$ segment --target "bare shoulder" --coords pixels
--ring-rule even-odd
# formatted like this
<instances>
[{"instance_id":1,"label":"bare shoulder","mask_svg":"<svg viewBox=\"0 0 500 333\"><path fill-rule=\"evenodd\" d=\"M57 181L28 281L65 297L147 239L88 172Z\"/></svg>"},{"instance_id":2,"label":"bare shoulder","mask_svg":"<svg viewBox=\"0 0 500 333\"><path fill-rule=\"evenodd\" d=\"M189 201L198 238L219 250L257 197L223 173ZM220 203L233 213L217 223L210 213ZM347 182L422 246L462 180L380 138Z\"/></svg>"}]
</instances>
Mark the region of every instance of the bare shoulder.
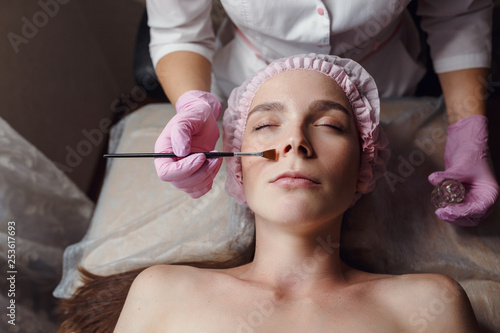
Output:
<instances>
[{"instance_id":1,"label":"bare shoulder","mask_svg":"<svg viewBox=\"0 0 500 333\"><path fill-rule=\"evenodd\" d=\"M406 332L478 332L477 323L467 295L459 283L449 277L438 274L408 274L386 278L382 285L382 290L389 295L386 300L388 305L398 316L398 320Z\"/></svg>"},{"instance_id":2,"label":"bare shoulder","mask_svg":"<svg viewBox=\"0 0 500 333\"><path fill-rule=\"evenodd\" d=\"M197 277L199 269L190 266L176 265L157 265L146 268L136 278L132 286L133 287L141 288L143 291L147 291L151 289L154 293L157 293L159 289L162 290L175 284L175 287L181 287L183 283L188 284L191 279L195 279Z\"/></svg>"},{"instance_id":3,"label":"bare shoulder","mask_svg":"<svg viewBox=\"0 0 500 333\"><path fill-rule=\"evenodd\" d=\"M168 293L169 298L176 297L176 294L182 293L185 289L190 287L199 276L201 270L190 266L172 265L156 265L145 269L137 276L133 283L129 292L128 298L133 296L137 296L141 295L141 298L147 298L151 301L153 301L157 298L161 298L163 303L165 301L165 297Z\"/></svg>"},{"instance_id":4,"label":"bare shoulder","mask_svg":"<svg viewBox=\"0 0 500 333\"><path fill-rule=\"evenodd\" d=\"M196 280L200 278L200 269L188 266L168 265L156 265L145 269L136 277L130 289L115 329L115 332L131 332L146 331L156 326L156 320L166 313L170 313L179 303L181 297L188 295L187 290L193 292L191 288L193 285L197 285Z\"/></svg>"}]
</instances>

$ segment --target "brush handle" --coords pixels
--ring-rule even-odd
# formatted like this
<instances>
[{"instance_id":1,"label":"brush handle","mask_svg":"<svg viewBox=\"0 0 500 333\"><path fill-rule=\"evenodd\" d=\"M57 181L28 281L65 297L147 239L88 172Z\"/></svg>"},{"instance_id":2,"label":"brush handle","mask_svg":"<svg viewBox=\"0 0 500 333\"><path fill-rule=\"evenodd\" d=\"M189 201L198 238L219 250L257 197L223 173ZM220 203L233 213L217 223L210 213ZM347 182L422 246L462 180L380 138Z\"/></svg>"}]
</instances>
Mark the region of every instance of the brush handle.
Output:
<instances>
[{"instance_id":1,"label":"brush handle","mask_svg":"<svg viewBox=\"0 0 500 333\"><path fill-rule=\"evenodd\" d=\"M148 158L155 157L168 157L172 158L177 157L174 153L120 153L116 154L104 154L103 157L106 158L143 158L150 157ZM207 158L222 157L245 156L262 156L262 153L252 153L230 152L193 152L187 155L203 153Z\"/></svg>"}]
</instances>

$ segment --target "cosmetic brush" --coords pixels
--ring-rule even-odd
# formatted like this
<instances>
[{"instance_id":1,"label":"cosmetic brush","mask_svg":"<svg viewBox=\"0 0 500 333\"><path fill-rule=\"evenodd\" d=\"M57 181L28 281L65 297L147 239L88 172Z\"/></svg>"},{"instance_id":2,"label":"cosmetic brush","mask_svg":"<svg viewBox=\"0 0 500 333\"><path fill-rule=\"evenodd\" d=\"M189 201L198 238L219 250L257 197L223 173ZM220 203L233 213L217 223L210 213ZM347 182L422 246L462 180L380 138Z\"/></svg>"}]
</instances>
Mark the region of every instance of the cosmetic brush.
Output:
<instances>
[{"instance_id":1,"label":"cosmetic brush","mask_svg":"<svg viewBox=\"0 0 500 333\"><path fill-rule=\"evenodd\" d=\"M209 158L218 157L233 157L254 156L258 156L273 160L277 159L276 149L272 149L261 152L193 152L187 155L202 153ZM104 154L103 157L106 158L134 158L157 157L179 157L172 153L119 153L115 154Z\"/></svg>"}]
</instances>

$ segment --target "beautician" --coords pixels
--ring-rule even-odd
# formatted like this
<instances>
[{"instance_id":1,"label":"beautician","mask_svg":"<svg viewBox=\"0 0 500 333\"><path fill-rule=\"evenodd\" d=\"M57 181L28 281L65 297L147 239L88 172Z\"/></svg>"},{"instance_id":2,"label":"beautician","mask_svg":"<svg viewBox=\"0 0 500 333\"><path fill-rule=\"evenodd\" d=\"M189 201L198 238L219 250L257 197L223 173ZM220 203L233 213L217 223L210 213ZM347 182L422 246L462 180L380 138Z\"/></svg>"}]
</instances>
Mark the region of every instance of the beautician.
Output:
<instances>
[{"instance_id":1,"label":"beautician","mask_svg":"<svg viewBox=\"0 0 500 333\"><path fill-rule=\"evenodd\" d=\"M413 94L426 69L418 60L421 49L420 35L406 7L410 0L343 1L337 0L250 0L220 0L229 18L214 37L211 16L212 0L146 0L151 35L150 52L158 77L167 96L176 107L177 115L171 119L156 142L155 152L172 152L183 157L191 151L212 151L220 134L216 121L221 111L220 100L225 102L232 89L270 62L278 58L310 52L332 54L353 59L362 65L375 79L382 97L406 96ZM421 28L426 32L434 69L438 75L446 104L449 124L444 158L446 171L432 173L428 180L435 186L445 178L454 178L463 183L467 192L465 200L459 204L437 209L435 214L441 219L462 226L476 226L490 213L498 195L498 185L488 163L488 136L485 112L485 93L491 59L492 2L488 0L419 0L417 13L421 18ZM155 164L159 177L196 198L208 192L222 163L222 159L206 159L202 153L179 159L156 158Z\"/></svg>"}]
</instances>

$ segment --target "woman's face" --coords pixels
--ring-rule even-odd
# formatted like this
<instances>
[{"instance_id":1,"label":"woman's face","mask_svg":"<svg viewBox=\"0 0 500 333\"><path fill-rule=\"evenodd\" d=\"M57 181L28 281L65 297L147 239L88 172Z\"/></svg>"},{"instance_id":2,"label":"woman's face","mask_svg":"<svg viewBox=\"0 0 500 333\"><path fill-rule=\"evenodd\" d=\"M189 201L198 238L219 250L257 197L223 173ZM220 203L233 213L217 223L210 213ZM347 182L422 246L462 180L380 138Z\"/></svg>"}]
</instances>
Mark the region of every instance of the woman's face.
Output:
<instances>
[{"instance_id":1,"label":"woman's face","mask_svg":"<svg viewBox=\"0 0 500 333\"><path fill-rule=\"evenodd\" d=\"M242 174L247 203L258 217L283 223L303 223L307 220L314 221L320 220L329 221L339 218L350 205L356 190L360 161L359 140L350 104L344 92L334 80L319 72L307 70L294 70L282 72L268 79L258 90L250 107L241 150L247 152L261 151L276 148L279 160L273 161L262 158L242 158Z\"/></svg>"}]
</instances>

